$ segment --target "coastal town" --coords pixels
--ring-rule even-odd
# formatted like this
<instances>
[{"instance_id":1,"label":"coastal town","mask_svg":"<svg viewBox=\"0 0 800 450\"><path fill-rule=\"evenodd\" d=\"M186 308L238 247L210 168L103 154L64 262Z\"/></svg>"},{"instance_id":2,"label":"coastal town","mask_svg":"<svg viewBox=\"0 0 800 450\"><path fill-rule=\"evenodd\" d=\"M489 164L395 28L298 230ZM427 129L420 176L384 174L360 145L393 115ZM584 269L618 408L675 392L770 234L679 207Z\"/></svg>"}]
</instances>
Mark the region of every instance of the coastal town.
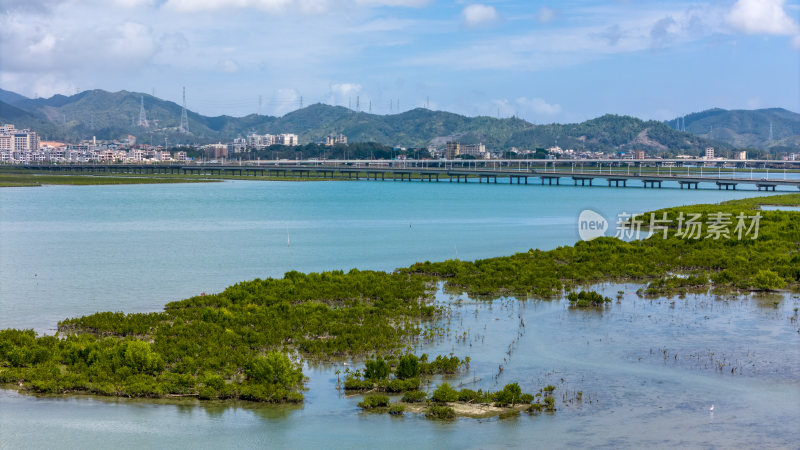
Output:
<instances>
[{"instance_id":1,"label":"coastal town","mask_svg":"<svg viewBox=\"0 0 800 450\"><path fill-rule=\"evenodd\" d=\"M252 159L248 155L278 146L283 147L299 147L301 143L298 135L293 133L271 134L252 134L234 139L228 143L219 142L214 144L176 146L143 144L131 135L121 140L99 140L95 138L74 143L40 140L38 132L30 129L18 129L12 124L0 125L0 163L8 165L90 163L102 164L113 163L145 164L202 162L223 162ZM429 159L449 160L464 159L484 160L501 159L586 159L629 160L660 159L647 154L644 150L610 153L562 148L558 146L552 146L546 149L522 149L514 147L506 151L488 149L484 143L471 144L447 140L443 145L430 144L426 149ZM310 143L325 147L348 146L348 137L341 133L329 135L322 141ZM703 156L677 155L677 159L713 161L725 159L715 155L714 147L707 147ZM747 150L734 151L732 160L744 161L749 160ZM800 161L800 153L788 153L782 156L783 161ZM407 158L405 147L395 147L398 159Z\"/></svg>"}]
</instances>

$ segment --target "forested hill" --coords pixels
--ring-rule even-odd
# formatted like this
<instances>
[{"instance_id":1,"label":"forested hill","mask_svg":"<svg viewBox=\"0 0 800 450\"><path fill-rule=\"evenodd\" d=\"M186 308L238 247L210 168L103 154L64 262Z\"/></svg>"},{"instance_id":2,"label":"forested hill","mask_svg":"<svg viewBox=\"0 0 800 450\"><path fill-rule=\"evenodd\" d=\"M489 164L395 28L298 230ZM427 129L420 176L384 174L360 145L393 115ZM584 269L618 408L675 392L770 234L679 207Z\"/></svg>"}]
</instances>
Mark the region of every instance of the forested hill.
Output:
<instances>
[{"instance_id":1,"label":"forested hill","mask_svg":"<svg viewBox=\"0 0 800 450\"><path fill-rule=\"evenodd\" d=\"M732 145L675 130L667 123L643 120L627 116L607 115L581 123L567 124L534 125L519 118L468 117L452 113L419 108L392 115L380 115L353 111L347 108L322 104L314 104L279 117L252 114L242 117L221 116L209 117L188 111L190 134L177 133L182 106L150 95L126 91L112 92L93 90L70 96L57 95L47 99L31 99L0 89L0 121L37 129L45 139L75 141L95 136L99 139L119 139L132 134L141 142L179 144L227 142L250 133L297 133L302 143L322 141L329 134L344 133L351 142L375 142L391 146L418 147L443 143L450 139L468 143L484 142L490 149L501 150L514 147L528 149L558 146L583 150L614 152L642 149L653 155L698 154L710 145L723 152L732 149ZM149 127L138 126L140 106L143 99Z\"/></svg>"},{"instance_id":2,"label":"forested hill","mask_svg":"<svg viewBox=\"0 0 800 450\"><path fill-rule=\"evenodd\" d=\"M775 108L752 110L727 110L717 108L687 115L683 119L686 131L705 138L717 140L727 143L735 147L743 147L764 149L768 148L779 151L798 151L800 147L800 114L781 108ZM679 128L679 118L666 122L672 127ZM770 126L772 130L772 139L770 139Z\"/></svg>"}]
</instances>

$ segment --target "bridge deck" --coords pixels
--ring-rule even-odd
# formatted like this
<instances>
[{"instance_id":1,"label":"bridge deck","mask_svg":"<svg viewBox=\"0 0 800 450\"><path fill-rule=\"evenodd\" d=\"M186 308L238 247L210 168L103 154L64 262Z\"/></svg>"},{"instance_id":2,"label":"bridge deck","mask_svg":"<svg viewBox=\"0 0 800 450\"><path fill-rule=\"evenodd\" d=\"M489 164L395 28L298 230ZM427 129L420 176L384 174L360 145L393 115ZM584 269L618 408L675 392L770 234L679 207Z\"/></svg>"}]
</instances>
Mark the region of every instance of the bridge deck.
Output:
<instances>
[{"instance_id":1,"label":"bridge deck","mask_svg":"<svg viewBox=\"0 0 800 450\"><path fill-rule=\"evenodd\" d=\"M571 178L575 185L592 186L592 180L599 179L607 180L610 187L613 182L618 187L626 187L628 181L638 181L647 187L661 187L663 182L671 182L697 189L699 183L710 183L720 189L734 189L739 185L749 185L759 189L774 190L778 186L794 187L800 189L800 179L740 178L732 177L642 173L554 171L542 171L525 168L503 168L495 170L484 168L408 167L391 167L386 163L361 167L349 165L314 165L298 164L292 165L283 163L272 165L255 165L143 164L139 165L125 164L113 164L27 165L14 168L19 169L64 172L121 173L146 173L255 176L302 176L326 178L333 178L337 175L342 178L358 178L364 175L366 179L384 180L388 177L410 181L413 177L430 180L442 177L466 181L470 178L497 182L497 178L508 179L511 184L515 178L520 185L522 179L528 185L528 178L539 178L542 184L560 184L560 178Z\"/></svg>"}]
</instances>

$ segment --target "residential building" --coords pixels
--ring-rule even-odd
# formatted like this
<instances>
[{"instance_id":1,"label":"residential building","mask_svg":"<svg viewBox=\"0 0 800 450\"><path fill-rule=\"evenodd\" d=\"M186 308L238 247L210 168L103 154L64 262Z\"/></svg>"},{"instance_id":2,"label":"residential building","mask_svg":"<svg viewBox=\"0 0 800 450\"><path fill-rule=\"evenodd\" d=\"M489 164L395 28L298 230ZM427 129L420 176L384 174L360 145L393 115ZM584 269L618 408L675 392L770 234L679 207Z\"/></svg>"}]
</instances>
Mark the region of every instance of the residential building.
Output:
<instances>
[{"instance_id":1,"label":"residential building","mask_svg":"<svg viewBox=\"0 0 800 450\"><path fill-rule=\"evenodd\" d=\"M460 154L460 150L461 146L459 142L451 141L447 141L445 149L445 158L449 160L454 159Z\"/></svg>"},{"instance_id":2,"label":"residential building","mask_svg":"<svg viewBox=\"0 0 800 450\"><path fill-rule=\"evenodd\" d=\"M459 154L471 156L477 159L489 159L490 155L487 151L485 145L481 143L477 144L461 144L459 150Z\"/></svg>"},{"instance_id":3,"label":"residential building","mask_svg":"<svg viewBox=\"0 0 800 450\"><path fill-rule=\"evenodd\" d=\"M248 140L244 138L235 138L232 143L229 147L229 152L237 153L241 153L247 151L248 144Z\"/></svg>"},{"instance_id":4,"label":"residential building","mask_svg":"<svg viewBox=\"0 0 800 450\"><path fill-rule=\"evenodd\" d=\"M347 144L347 137L341 133L337 135L330 135L326 137L326 141L325 145L328 146L333 146L339 144Z\"/></svg>"},{"instance_id":5,"label":"residential building","mask_svg":"<svg viewBox=\"0 0 800 450\"><path fill-rule=\"evenodd\" d=\"M248 147L259 149L270 146L276 143L276 136L269 134L260 135L256 134L251 134L247 136L246 143ZM239 139L234 140L234 145L241 143Z\"/></svg>"},{"instance_id":6,"label":"residential building","mask_svg":"<svg viewBox=\"0 0 800 450\"><path fill-rule=\"evenodd\" d=\"M37 133L28 129L17 130L13 124L6 124L0 127L0 151L31 152L38 152L39 148L39 139Z\"/></svg>"},{"instance_id":7,"label":"residential building","mask_svg":"<svg viewBox=\"0 0 800 450\"><path fill-rule=\"evenodd\" d=\"M705 150L705 158L708 159L714 159L715 157L715 151L713 147L707 147Z\"/></svg>"},{"instance_id":8,"label":"residential building","mask_svg":"<svg viewBox=\"0 0 800 450\"><path fill-rule=\"evenodd\" d=\"M0 133L0 151L9 152L13 151L13 141L14 143L13 136L10 134L4 133Z\"/></svg>"},{"instance_id":9,"label":"residential building","mask_svg":"<svg viewBox=\"0 0 800 450\"><path fill-rule=\"evenodd\" d=\"M219 144L212 144L204 146L204 149L208 158L213 159L217 159L226 158L228 155L228 144L217 143Z\"/></svg>"},{"instance_id":10,"label":"residential building","mask_svg":"<svg viewBox=\"0 0 800 450\"><path fill-rule=\"evenodd\" d=\"M634 150L634 159L641 160L646 158L646 156L644 150Z\"/></svg>"},{"instance_id":11,"label":"residential building","mask_svg":"<svg viewBox=\"0 0 800 450\"><path fill-rule=\"evenodd\" d=\"M299 145L298 135L294 134L280 134L275 136L275 144L289 146L294 146Z\"/></svg>"},{"instance_id":12,"label":"residential building","mask_svg":"<svg viewBox=\"0 0 800 450\"><path fill-rule=\"evenodd\" d=\"M739 151L735 153L734 158L734 159L739 160L743 160L741 161L747 160L747 152L745 151Z\"/></svg>"}]
</instances>

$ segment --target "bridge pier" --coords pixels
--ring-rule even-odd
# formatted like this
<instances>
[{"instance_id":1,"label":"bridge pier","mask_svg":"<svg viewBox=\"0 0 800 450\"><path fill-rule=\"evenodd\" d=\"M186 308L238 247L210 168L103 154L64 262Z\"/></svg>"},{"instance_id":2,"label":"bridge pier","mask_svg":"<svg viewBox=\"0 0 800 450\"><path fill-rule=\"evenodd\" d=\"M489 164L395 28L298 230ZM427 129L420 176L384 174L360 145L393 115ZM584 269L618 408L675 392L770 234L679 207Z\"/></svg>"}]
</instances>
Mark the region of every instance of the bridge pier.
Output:
<instances>
[{"instance_id":1,"label":"bridge pier","mask_svg":"<svg viewBox=\"0 0 800 450\"><path fill-rule=\"evenodd\" d=\"M734 190L736 190L737 183L723 182L718 182L720 181L716 182L717 185L719 190L723 190L722 189L724 185L725 190L729 190L731 188Z\"/></svg>"},{"instance_id":2,"label":"bridge pier","mask_svg":"<svg viewBox=\"0 0 800 450\"><path fill-rule=\"evenodd\" d=\"M657 184L658 188L662 188L662 180L643 180L644 187L647 188L649 183L649 188L655 188Z\"/></svg>"},{"instance_id":3,"label":"bridge pier","mask_svg":"<svg viewBox=\"0 0 800 450\"><path fill-rule=\"evenodd\" d=\"M572 177L572 178L576 187L579 180L581 182L581 186L585 186L586 181L590 182L589 183L589 186L592 186L593 178L587 177Z\"/></svg>"},{"instance_id":4,"label":"bridge pier","mask_svg":"<svg viewBox=\"0 0 800 450\"><path fill-rule=\"evenodd\" d=\"M615 185L615 187L620 187L620 182L622 185L622 187L627 187L626 182L627 184L627 179L618 179L610 178L606 181L608 181L608 186L611 187L612 181Z\"/></svg>"},{"instance_id":5,"label":"bridge pier","mask_svg":"<svg viewBox=\"0 0 800 450\"><path fill-rule=\"evenodd\" d=\"M549 181L548 182L548 185L552 185L554 180L556 181L556 185L560 185L560 177L554 176L542 176L540 177L541 181L542 186L543 185L545 180Z\"/></svg>"},{"instance_id":6,"label":"bridge pier","mask_svg":"<svg viewBox=\"0 0 800 450\"><path fill-rule=\"evenodd\" d=\"M766 191L776 191L776 185L774 184L765 184L761 183L756 185L759 192L763 189L762 188Z\"/></svg>"},{"instance_id":7,"label":"bridge pier","mask_svg":"<svg viewBox=\"0 0 800 450\"><path fill-rule=\"evenodd\" d=\"M680 187L682 189L684 189L684 185L689 189L698 189L698 187L699 183L694 181L679 181Z\"/></svg>"}]
</instances>

